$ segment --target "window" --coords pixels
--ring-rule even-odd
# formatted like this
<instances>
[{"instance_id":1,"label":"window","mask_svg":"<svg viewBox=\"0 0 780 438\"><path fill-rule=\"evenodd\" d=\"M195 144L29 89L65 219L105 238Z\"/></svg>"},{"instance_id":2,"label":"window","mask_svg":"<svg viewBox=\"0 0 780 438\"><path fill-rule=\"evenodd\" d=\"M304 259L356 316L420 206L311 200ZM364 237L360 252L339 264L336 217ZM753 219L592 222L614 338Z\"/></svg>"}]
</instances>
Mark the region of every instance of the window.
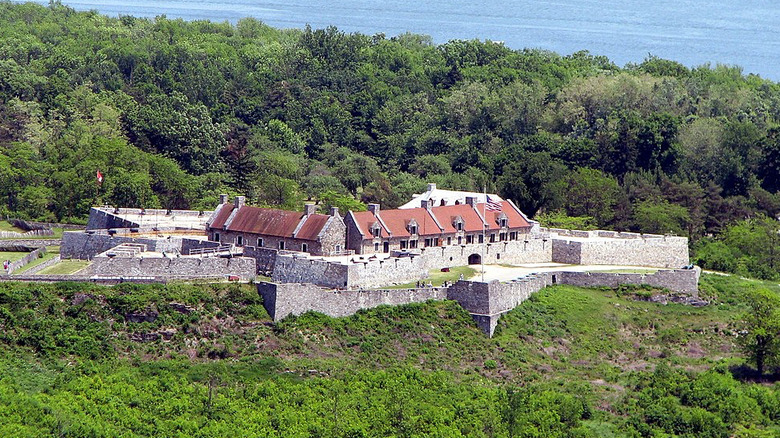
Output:
<instances>
[{"instance_id":1,"label":"window","mask_svg":"<svg viewBox=\"0 0 780 438\"><path fill-rule=\"evenodd\" d=\"M451 245L452 241L452 238L451 237L447 237L447 245Z\"/></svg>"},{"instance_id":2,"label":"window","mask_svg":"<svg viewBox=\"0 0 780 438\"><path fill-rule=\"evenodd\" d=\"M506 218L502 218L499 220L500 226L501 227L507 227L507 220Z\"/></svg>"},{"instance_id":3,"label":"window","mask_svg":"<svg viewBox=\"0 0 780 438\"><path fill-rule=\"evenodd\" d=\"M378 243L374 243L374 251L377 252L379 251L379 243L377 242Z\"/></svg>"},{"instance_id":4,"label":"window","mask_svg":"<svg viewBox=\"0 0 780 438\"><path fill-rule=\"evenodd\" d=\"M480 234L479 237L478 241L480 244L484 243L484 234Z\"/></svg>"},{"instance_id":5,"label":"window","mask_svg":"<svg viewBox=\"0 0 780 438\"><path fill-rule=\"evenodd\" d=\"M500 233L499 236L499 240L502 241L506 241L507 239L507 234L505 233Z\"/></svg>"},{"instance_id":6,"label":"window","mask_svg":"<svg viewBox=\"0 0 780 438\"><path fill-rule=\"evenodd\" d=\"M490 233L490 238L489 242L492 243L494 243L496 240L496 235L492 233L491 235Z\"/></svg>"},{"instance_id":7,"label":"window","mask_svg":"<svg viewBox=\"0 0 780 438\"><path fill-rule=\"evenodd\" d=\"M462 222L458 222L457 221L456 226L457 231L462 231L463 229L463 224Z\"/></svg>"},{"instance_id":8,"label":"window","mask_svg":"<svg viewBox=\"0 0 780 438\"><path fill-rule=\"evenodd\" d=\"M408 245L409 242L406 240L401 240L400 243L400 249L407 249Z\"/></svg>"},{"instance_id":9,"label":"window","mask_svg":"<svg viewBox=\"0 0 780 438\"><path fill-rule=\"evenodd\" d=\"M416 240L410 240L409 243L409 247L413 249L418 247L418 241Z\"/></svg>"},{"instance_id":10,"label":"window","mask_svg":"<svg viewBox=\"0 0 780 438\"><path fill-rule=\"evenodd\" d=\"M220 242L220 233L214 233L214 241L219 242Z\"/></svg>"},{"instance_id":11,"label":"window","mask_svg":"<svg viewBox=\"0 0 780 438\"><path fill-rule=\"evenodd\" d=\"M285 248L285 243L284 241L280 241L278 245L278 246L280 250L284 250Z\"/></svg>"},{"instance_id":12,"label":"window","mask_svg":"<svg viewBox=\"0 0 780 438\"><path fill-rule=\"evenodd\" d=\"M517 240L518 233L516 232L510 232L509 236L511 241Z\"/></svg>"},{"instance_id":13,"label":"window","mask_svg":"<svg viewBox=\"0 0 780 438\"><path fill-rule=\"evenodd\" d=\"M236 241L237 246L243 246L243 236L237 236Z\"/></svg>"},{"instance_id":14,"label":"window","mask_svg":"<svg viewBox=\"0 0 780 438\"><path fill-rule=\"evenodd\" d=\"M426 247L432 246L432 240L431 238L427 238L424 241L425 248Z\"/></svg>"},{"instance_id":15,"label":"window","mask_svg":"<svg viewBox=\"0 0 780 438\"><path fill-rule=\"evenodd\" d=\"M342 251L341 249L341 245L336 245L335 247L335 251L336 253L340 253Z\"/></svg>"},{"instance_id":16,"label":"window","mask_svg":"<svg viewBox=\"0 0 780 438\"><path fill-rule=\"evenodd\" d=\"M410 225L410 226L409 230L410 234L415 235L417 234L417 226L415 225Z\"/></svg>"},{"instance_id":17,"label":"window","mask_svg":"<svg viewBox=\"0 0 780 438\"><path fill-rule=\"evenodd\" d=\"M375 237L379 237L381 233L381 228L377 225L373 227L371 231L372 231L372 235Z\"/></svg>"},{"instance_id":18,"label":"window","mask_svg":"<svg viewBox=\"0 0 780 438\"><path fill-rule=\"evenodd\" d=\"M259 247L263 247L264 245L264 239L262 238L258 238L257 242L257 246Z\"/></svg>"},{"instance_id":19,"label":"window","mask_svg":"<svg viewBox=\"0 0 780 438\"><path fill-rule=\"evenodd\" d=\"M462 243L462 236L458 236L458 245L461 245Z\"/></svg>"},{"instance_id":20,"label":"window","mask_svg":"<svg viewBox=\"0 0 780 438\"><path fill-rule=\"evenodd\" d=\"M308 244L304 243L301 246L301 251L304 252L308 252Z\"/></svg>"},{"instance_id":21,"label":"window","mask_svg":"<svg viewBox=\"0 0 780 438\"><path fill-rule=\"evenodd\" d=\"M467 235L466 238L466 244L473 244L474 242L474 235Z\"/></svg>"}]
</instances>

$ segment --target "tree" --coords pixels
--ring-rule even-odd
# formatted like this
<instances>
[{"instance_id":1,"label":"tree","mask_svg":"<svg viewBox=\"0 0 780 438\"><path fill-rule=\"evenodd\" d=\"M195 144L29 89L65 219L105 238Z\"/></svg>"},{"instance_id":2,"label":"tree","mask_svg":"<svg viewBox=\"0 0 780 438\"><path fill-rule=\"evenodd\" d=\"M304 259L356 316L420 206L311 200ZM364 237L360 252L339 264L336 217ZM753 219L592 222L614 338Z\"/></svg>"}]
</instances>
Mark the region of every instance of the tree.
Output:
<instances>
[{"instance_id":1,"label":"tree","mask_svg":"<svg viewBox=\"0 0 780 438\"><path fill-rule=\"evenodd\" d=\"M750 362L755 365L759 375L763 375L766 366L775 364L780 356L780 300L776 293L764 288L756 288L748 293L746 300L750 310L743 316L742 327L743 335L739 338L743 350Z\"/></svg>"}]
</instances>

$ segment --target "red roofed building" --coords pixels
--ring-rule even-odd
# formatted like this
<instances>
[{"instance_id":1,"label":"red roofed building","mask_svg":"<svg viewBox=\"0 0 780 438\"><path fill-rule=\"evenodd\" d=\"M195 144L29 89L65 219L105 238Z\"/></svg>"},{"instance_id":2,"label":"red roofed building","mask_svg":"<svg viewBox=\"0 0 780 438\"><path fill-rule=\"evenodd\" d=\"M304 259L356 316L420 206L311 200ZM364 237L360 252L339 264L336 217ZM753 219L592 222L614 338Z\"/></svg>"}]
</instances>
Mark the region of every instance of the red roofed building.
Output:
<instances>
[{"instance_id":1,"label":"red roofed building","mask_svg":"<svg viewBox=\"0 0 780 438\"><path fill-rule=\"evenodd\" d=\"M305 205L305 212L298 212L249 206L245 206L244 196L237 196L233 203L227 203L227 195L221 195L221 202L207 223L207 232L209 240L240 246L252 246L294 251L300 251L325 256L343 254L345 242L345 225L336 208L332 209L329 215L317 214L315 205Z\"/></svg>"},{"instance_id":2,"label":"red roofed building","mask_svg":"<svg viewBox=\"0 0 780 438\"><path fill-rule=\"evenodd\" d=\"M379 204L369 204L369 211L361 212L349 212L345 218L347 230L347 247L359 254L365 254L431 247L479 244L483 242L483 236L490 242L519 240L529 233L532 227L530 222L511 201L500 201L500 211L488 210L484 203L476 203L475 197L468 197L465 204L440 206L429 206L427 200L422 200L420 208L413 208L390 210L381 210Z\"/></svg>"}]
</instances>

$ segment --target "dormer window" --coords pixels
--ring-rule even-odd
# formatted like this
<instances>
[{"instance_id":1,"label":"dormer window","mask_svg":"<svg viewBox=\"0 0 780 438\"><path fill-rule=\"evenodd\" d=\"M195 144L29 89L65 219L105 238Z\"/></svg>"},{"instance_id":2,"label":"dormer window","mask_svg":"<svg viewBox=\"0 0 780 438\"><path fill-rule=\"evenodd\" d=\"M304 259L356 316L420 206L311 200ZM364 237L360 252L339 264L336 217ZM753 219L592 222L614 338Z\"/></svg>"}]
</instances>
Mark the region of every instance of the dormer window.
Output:
<instances>
[{"instance_id":1,"label":"dormer window","mask_svg":"<svg viewBox=\"0 0 780 438\"><path fill-rule=\"evenodd\" d=\"M453 224L457 232L458 231L463 231L463 226L464 222L461 216L456 216L453 221Z\"/></svg>"},{"instance_id":2,"label":"dormer window","mask_svg":"<svg viewBox=\"0 0 780 438\"><path fill-rule=\"evenodd\" d=\"M380 237L381 235L381 227L378 222L376 222L372 225L371 230L371 232L372 236L376 237Z\"/></svg>"},{"instance_id":3,"label":"dormer window","mask_svg":"<svg viewBox=\"0 0 780 438\"><path fill-rule=\"evenodd\" d=\"M498 216L497 221L498 223L501 228L504 228L508 226L508 220L507 216L503 213L502 213Z\"/></svg>"},{"instance_id":4,"label":"dormer window","mask_svg":"<svg viewBox=\"0 0 780 438\"><path fill-rule=\"evenodd\" d=\"M418 226L417 221L413 219L409 222L408 226L408 230L411 235L417 235L418 233Z\"/></svg>"}]
</instances>

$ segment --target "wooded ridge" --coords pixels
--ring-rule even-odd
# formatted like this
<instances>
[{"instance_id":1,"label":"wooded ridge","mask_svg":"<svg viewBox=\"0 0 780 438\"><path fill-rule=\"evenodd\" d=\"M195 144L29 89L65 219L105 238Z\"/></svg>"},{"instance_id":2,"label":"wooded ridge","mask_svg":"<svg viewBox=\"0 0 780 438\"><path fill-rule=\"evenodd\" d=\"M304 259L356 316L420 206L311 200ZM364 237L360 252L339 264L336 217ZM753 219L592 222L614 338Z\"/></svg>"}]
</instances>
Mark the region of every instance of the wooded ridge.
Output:
<instances>
[{"instance_id":1,"label":"wooded ridge","mask_svg":"<svg viewBox=\"0 0 780 438\"><path fill-rule=\"evenodd\" d=\"M213 209L221 192L247 194L251 203L299 210L305 198L345 211L363 209L367 201L393 208L434 181L441 188L497 192L548 226L600 228L689 235L697 262L703 267L777 279L777 217L780 209L780 85L729 66L688 67L651 56L643 62L622 67L584 51L565 56L534 49L514 50L490 41L453 41L436 46L427 36L407 34L396 36L348 34L335 29L277 30L249 17L235 24L131 17L110 18L94 12L77 12L57 2L44 6L3 2L0 7L4 22L0 30L0 214L49 221L84 221L90 205L107 203L127 207Z\"/></svg>"}]
</instances>

